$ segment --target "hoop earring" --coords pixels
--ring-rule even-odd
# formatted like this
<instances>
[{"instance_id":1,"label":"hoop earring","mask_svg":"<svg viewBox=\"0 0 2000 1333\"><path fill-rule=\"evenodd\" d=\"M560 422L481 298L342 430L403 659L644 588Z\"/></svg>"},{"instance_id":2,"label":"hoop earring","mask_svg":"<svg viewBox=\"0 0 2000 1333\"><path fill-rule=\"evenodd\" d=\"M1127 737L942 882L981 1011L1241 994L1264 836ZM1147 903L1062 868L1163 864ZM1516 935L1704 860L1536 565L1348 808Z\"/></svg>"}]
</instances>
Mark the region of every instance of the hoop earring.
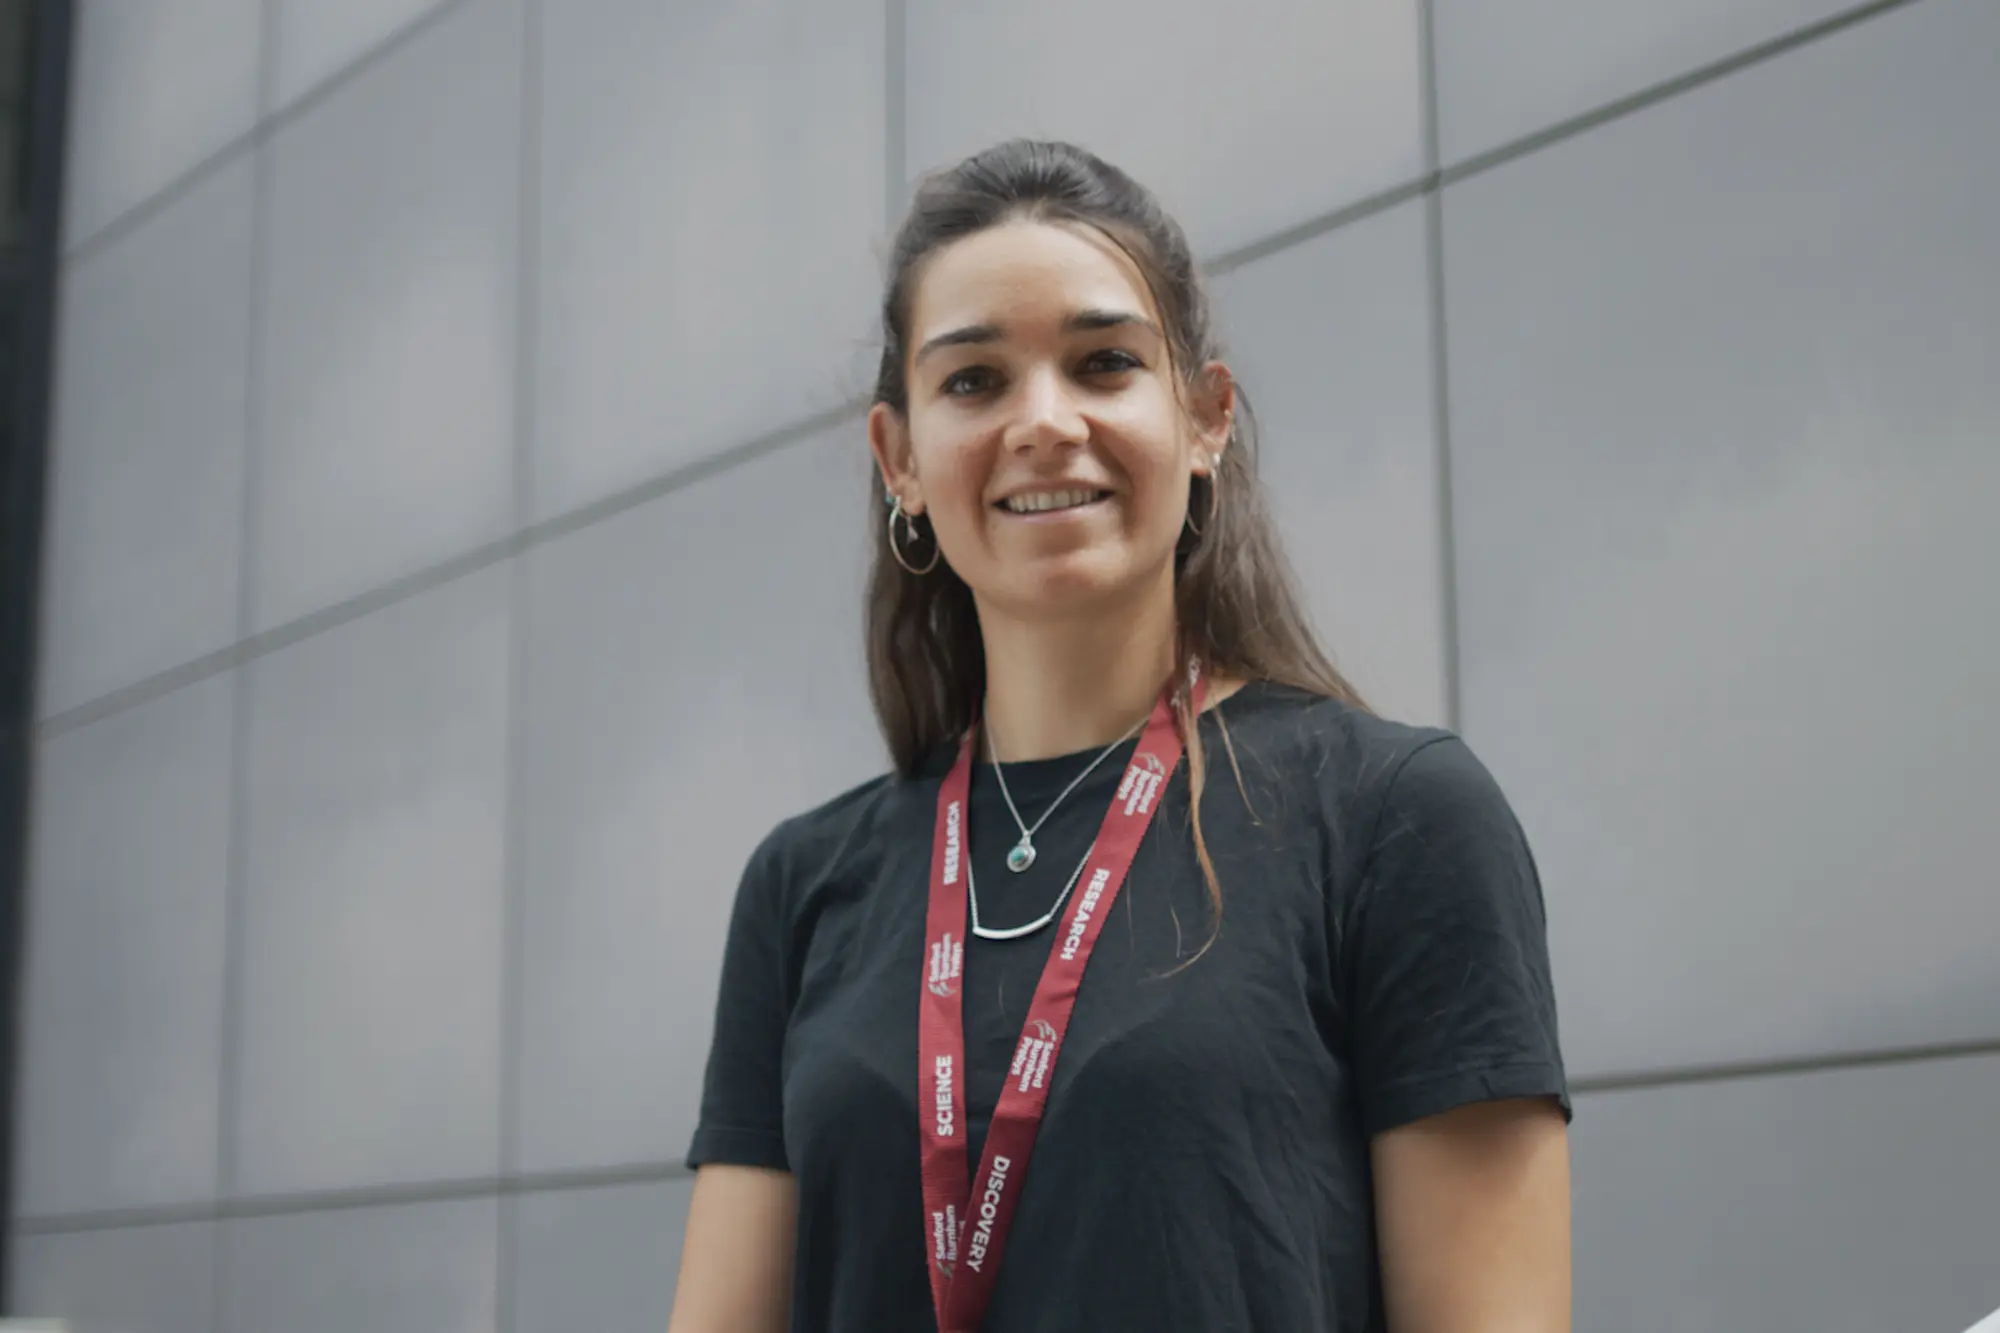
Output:
<instances>
[{"instance_id":1,"label":"hoop earring","mask_svg":"<svg viewBox=\"0 0 2000 1333\"><path fill-rule=\"evenodd\" d=\"M1198 540L1202 537L1205 529L1214 527L1219 513L1219 482L1220 460L1216 459L1210 473L1200 475L1210 485L1210 499L1207 523L1203 526L1193 524L1191 508L1184 518L1184 529Z\"/></svg>"},{"instance_id":2,"label":"hoop earring","mask_svg":"<svg viewBox=\"0 0 2000 1333\"><path fill-rule=\"evenodd\" d=\"M903 510L899 496L893 496L887 528L888 547L895 561L908 573L920 577L934 571L941 558L941 548L934 543L933 553L928 562L919 568L904 555L903 546L914 541L916 534L913 518ZM896 525L899 518L904 526L905 542L898 542Z\"/></svg>"}]
</instances>

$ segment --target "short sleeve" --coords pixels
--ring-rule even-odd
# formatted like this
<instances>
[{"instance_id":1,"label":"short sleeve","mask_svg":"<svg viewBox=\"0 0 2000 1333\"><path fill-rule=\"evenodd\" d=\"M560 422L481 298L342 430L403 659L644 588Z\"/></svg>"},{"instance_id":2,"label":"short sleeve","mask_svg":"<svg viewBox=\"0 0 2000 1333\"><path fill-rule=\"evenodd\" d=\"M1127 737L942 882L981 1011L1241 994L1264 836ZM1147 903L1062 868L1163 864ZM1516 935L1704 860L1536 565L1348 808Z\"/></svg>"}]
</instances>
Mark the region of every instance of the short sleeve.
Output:
<instances>
[{"instance_id":1,"label":"short sleeve","mask_svg":"<svg viewBox=\"0 0 2000 1333\"><path fill-rule=\"evenodd\" d=\"M789 1015L784 958L786 934L780 834L774 833L751 857L738 888L727 935L698 1125L685 1161L691 1169L709 1163L788 1169L783 1133L782 1056Z\"/></svg>"},{"instance_id":2,"label":"short sleeve","mask_svg":"<svg viewBox=\"0 0 2000 1333\"><path fill-rule=\"evenodd\" d=\"M1383 798L1372 847L1342 932L1340 953L1347 983L1351 1044L1364 1129L1370 1135L1472 1103L1523 1097L1550 1096L1570 1115L1549 963L1544 905L1536 867L1519 824L1493 778L1462 740L1446 734L1424 742L1406 756Z\"/></svg>"}]
</instances>

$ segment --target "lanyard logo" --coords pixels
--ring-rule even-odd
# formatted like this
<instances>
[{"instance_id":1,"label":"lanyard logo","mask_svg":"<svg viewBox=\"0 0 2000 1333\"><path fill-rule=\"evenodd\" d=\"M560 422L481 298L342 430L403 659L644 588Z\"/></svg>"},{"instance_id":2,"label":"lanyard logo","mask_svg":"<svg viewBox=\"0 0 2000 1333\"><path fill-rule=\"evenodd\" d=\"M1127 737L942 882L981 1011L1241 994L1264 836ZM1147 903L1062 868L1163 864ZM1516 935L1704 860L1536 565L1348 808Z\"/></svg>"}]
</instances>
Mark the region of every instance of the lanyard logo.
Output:
<instances>
[{"instance_id":1,"label":"lanyard logo","mask_svg":"<svg viewBox=\"0 0 2000 1333\"><path fill-rule=\"evenodd\" d=\"M946 933L942 938L931 945L927 986L930 993L942 998L955 994L962 969L963 953L963 942Z\"/></svg>"},{"instance_id":2,"label":"lanyard logo","mask_svg":"<svg viewBox=\"0 0 2000 1333\"><path fill-rule=\"evenodd\" d=\"M1124 814L1129 817L1150 815L1155 798L1167 775L1167 769L1159 757L1150 751L1143 751L1127 770L1114 802L1123 802Z\"/></svg>"},{"instance_id":3,"label":"lanyard logo","mask_svg":"<svg viewBox=\"0 0 2000 1333\"><path fill-rule=\"evenodd\" d=\"M1023 1092L1044 1087L1054 1060L1060 1036L1054 1026L1045 1020L1032 1019L1023 1033L1010 1069L1010 1077L1018 1079L1018 1090Z\"/></svg>"},{"instance_id":4,"label":"lanyard logo","mask_svg":"<svg viewBox=\"0 0 2000 1333\"><path fill-rule=\"evenodd\" d=\"M957 1259L957 1252L960 1229L956 1206L947 1203L943 1208L932 1212L933 1262L944 1278L950 1279Z\"/></svg>"}]
</instances>

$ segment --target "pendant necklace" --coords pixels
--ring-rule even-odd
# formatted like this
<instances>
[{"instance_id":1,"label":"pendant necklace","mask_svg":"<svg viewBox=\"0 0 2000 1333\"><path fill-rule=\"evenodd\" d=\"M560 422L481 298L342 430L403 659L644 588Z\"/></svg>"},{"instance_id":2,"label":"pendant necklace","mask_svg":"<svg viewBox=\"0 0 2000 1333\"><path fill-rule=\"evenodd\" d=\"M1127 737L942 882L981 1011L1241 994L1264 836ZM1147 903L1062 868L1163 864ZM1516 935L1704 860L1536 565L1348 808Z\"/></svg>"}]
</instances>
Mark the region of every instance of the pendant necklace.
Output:
<instances>
[{"instance_id":1,"label":"pendant necklace","mask_svg":"<svg viewBox=\"0 0 2000 1333\"><path fill-rule=\"evenodd\" d=\"M980 925L975 876L969 848L966 856L967 892L972 933L977 937L990 940L1009 940L1031 935L1050 923L1062 908L1094 851L1094 842L1072 873L1056 901L1043 915L1021 926L1010 928L991 928Z\"/></svg>"},{"instance_id":2,"label":"pendant necklace","mask_svg":"<svg viewBox=\"0 0 2000 1333\"><path fill-rule=\"evenodd\" d=\"M1021 834L1019 841L1006 855L1005 863L1011 872L1019 875L1033 865L1037 855L1033 840L1034 835L1066 798L1116 749L1130 739L1144 723L1143 718L1140 723L1106 747L1070 782L1036 821L1031 826L1023 820L1007 786L991 727L986 728L988 744L994 755L993 768L1006 804Z\"/></svg>"}]
</instances>

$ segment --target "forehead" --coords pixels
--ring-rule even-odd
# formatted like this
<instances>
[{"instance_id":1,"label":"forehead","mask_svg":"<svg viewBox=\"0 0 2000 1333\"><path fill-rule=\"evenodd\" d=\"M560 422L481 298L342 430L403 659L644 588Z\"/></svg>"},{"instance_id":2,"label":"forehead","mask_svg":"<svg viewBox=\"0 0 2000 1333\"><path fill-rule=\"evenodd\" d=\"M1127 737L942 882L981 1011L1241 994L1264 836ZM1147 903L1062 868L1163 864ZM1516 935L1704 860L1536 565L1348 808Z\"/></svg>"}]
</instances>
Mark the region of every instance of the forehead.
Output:
<instances>
[{"instance_id":1,"label":"forehead","mask_svg":"<svg viewBox=\"0 0 2000 1333\"><path fill-rule=\"evenodd\" d=\"M1158 314L1141 272L1126 253L1096 229L1076 224L1018 221L987 229L952 243L931 257L920 276L912 304L911 343L917 346L941 330L968 324L1010 325L1042 318L1058 320L1077 309L1103 309L1135 312L1157 322Z\"/></svg>"}]
</instances>

